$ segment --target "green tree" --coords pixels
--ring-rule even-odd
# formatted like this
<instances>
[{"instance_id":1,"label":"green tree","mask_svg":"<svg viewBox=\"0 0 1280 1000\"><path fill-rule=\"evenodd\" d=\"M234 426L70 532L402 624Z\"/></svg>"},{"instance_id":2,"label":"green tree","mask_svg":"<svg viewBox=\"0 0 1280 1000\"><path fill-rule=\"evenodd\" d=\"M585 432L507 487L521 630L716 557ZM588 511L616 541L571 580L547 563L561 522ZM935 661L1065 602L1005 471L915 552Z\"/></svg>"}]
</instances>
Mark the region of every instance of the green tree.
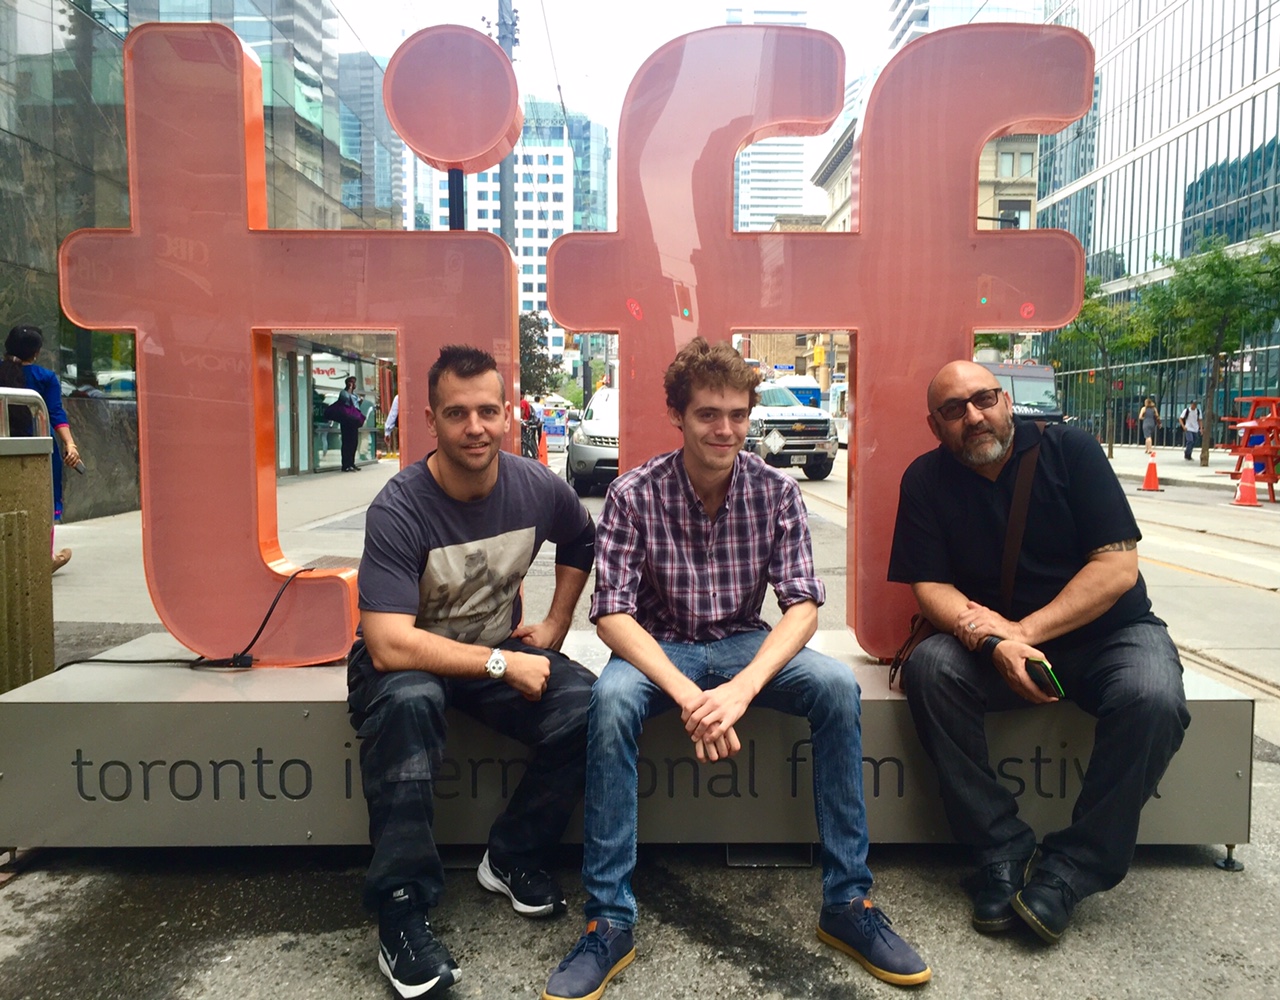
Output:
<instances>
[{"instance_id":1,"label":"green tree","mask_svg":"<svg viewBox=\"0 0 1280 1000\"><path fill-rule=\"evenodd\" d=\"M1167 344L1177 352L1208 355L1208 374L1203 409L1204 433L1199 464L1207 467L1213 427L1217 419L1217 395L1225 364L1240 350L1245 337L1258 331L1269 330L1280 317L1280 243L1270 238L1249 246L1230 247L1220 238L1203 243L1200 253L1179 259L1158 258L1156 262L1168 266L1172 272L1165 282L1144 289L1139 307L1152 327L1162 329Z\"/></svg>"},{"instance_id":2,"label":"green tree","mask_svg":"<svg viewBox=\"0 0 1280 1000\"><path fill-rule=\"evenodd\" d=\"M527 312L519 315L520 373L521 390L523 394L545 395L560 385L562 378L560 369L548 354L546 347L547 321L537 312Z\"/></svg>"},{"instance_id":3,"label":"green tree","mask_svg":"<svg viewBox=\"0 0 1280 1000\"><path fill-rule=\"evenodd\" d=\"M1075 319L1058 333L1057 340L1063 344L1079 346L1102 376L1102 434L1107 446L1108 458L1114 458L1115 425L1113 403L1114 382L1112 368L1116 353L1143 346L1153 337L1154 329L1143 315L1135 315L1129 302L1114 299L1102 291L1102 279L1095 277L1086 277L1081 308Z\"/></svg>"}]
</instances>

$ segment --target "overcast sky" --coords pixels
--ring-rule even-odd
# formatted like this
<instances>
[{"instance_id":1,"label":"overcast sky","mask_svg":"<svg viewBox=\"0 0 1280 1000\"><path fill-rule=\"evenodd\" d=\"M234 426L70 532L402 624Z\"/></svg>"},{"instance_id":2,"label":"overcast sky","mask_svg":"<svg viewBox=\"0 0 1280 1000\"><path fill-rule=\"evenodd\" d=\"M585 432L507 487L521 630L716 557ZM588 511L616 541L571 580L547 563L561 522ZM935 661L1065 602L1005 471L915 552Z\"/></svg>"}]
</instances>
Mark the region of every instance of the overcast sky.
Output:
<instances>
[{"instance_id":1,"label":"overcast sky","mask_svg":"<svg viewBox=\"0 0 1280 1000\"><path fill-rule=\"evenodd\" d=\"M727 3L719 0L515 0L519 20L519 44L515 51L515 67L522 96L556 100L554 61L566 106L606 125L614 141L621 104L633 76L645 60L665 42L688 32L724 24ZM496 21L498 0L335 0L363 43L376 56L389 57L403 38L431 24L456 23L488 31L480 18ZM808 26L832 33L845 47L848 77L852 78L885 60L888 0L796 0L792 3L775 3L768 4L741 3L744 8L764 7L806 9Z\"/></svg>"}]
</instances>

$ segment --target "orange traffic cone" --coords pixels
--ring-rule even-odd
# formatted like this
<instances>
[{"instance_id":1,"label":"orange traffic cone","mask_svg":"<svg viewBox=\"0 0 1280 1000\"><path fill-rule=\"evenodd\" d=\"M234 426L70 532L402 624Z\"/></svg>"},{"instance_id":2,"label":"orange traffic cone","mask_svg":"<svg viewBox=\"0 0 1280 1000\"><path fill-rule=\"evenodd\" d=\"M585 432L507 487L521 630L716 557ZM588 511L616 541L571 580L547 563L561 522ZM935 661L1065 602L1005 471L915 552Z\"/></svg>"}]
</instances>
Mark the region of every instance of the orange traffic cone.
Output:
<instances>
[{"instance_id":1,"label":"orange traffic cone","mask_svg":"<svg viewBox=\"0 0 1280 1000\"><path fill-rule=\"evenodd\" d=\"M539 462L544 465L548 465L548 455L546 439L546 435L544 431L540 430L539 434L538 455Z\"/></svg>"},{"instance_id":2,"label":"orange traffic cone","mask_svg":"<svg viewBox=\"0 0 1280 1000\"><path fill-rule=\"evenodd\" d=\"M1253 455L1250 453L1245 455L1240 479L1238 483L1235 496L1231 504L1236 506L1257 507L1261 506L1257 498L1255 469Z\"/></svg>"},{"instance_id":3,"label":"orange traffic cone","mask_svg":"<svg viewBox=\"0 0 1280 1000\"><path fill-rule=\"evenodd\" d=\"M1151 455L1148 467L1143 484L1139 488L1140 491L1163 491L1159 484L1155 456Z\"/></svg>"}]
</instances>

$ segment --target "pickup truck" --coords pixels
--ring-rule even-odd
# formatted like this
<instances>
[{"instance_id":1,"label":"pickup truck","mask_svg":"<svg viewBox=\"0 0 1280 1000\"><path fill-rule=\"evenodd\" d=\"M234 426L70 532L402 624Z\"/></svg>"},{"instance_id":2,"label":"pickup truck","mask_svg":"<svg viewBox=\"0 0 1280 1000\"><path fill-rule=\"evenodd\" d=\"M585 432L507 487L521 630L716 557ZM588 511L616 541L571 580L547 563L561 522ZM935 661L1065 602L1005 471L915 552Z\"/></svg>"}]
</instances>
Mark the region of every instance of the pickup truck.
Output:
<instances>
[{"instance_id":1,"label":"pickup truck","mask_svg":"<svg viewBox=\"0 0 1280 1000\"><path fill-rule=\"evenodd\" d=\"M802 467L806 477L812 480L825 479L833 470L838 444L835 426L829 413L817 407L803 405L789 389L775 384L762 383L759 389L759 403L752 409L745 449L754 452L772 466L781 468Z\"/></svg>"}]
</instances>

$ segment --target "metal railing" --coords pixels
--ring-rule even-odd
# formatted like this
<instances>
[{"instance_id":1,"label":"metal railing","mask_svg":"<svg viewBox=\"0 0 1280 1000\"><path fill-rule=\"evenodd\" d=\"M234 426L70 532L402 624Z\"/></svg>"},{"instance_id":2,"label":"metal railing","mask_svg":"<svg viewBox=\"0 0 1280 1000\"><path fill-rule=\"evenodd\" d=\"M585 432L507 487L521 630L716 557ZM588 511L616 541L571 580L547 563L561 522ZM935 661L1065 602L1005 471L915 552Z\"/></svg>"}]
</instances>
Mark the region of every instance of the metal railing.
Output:
<instances>
[{"instance_id":1,"label":"metal railing","mask_svg":"<svg viewBox=\"0 0 1280 1000\"><path fill-rule=\"evenodd\" d=\"M37 437L50 437L50 419L46 403L42 396L33 390L13 388L0 386L0 437L11 437L9 406L25 406L32 414Z\"/></svg>"}]
</instances>

